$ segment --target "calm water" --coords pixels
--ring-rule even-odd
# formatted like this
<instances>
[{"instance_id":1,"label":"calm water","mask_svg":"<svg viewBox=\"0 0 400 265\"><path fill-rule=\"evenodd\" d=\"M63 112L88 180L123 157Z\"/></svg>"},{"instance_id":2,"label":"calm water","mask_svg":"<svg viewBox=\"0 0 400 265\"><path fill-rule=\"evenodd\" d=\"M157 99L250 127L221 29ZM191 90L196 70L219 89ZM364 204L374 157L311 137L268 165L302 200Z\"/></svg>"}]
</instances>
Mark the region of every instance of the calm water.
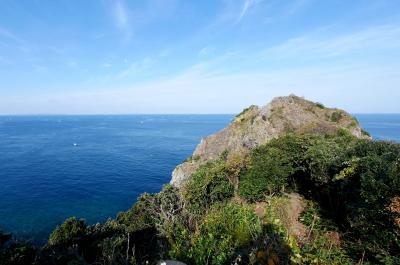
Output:
<instances>
[{"instance_id":1,"label":"calm water","mask_svg":"<svg viewBox=\"0 0 400 265\"><path fill-rule=\"evenodd\" d=\"M69 216L83 217L90 223L105 220L109 217L114 217L120 211L128 209L142 192L158 192L164 183L169 183L171 173L175 166L190 155L201 138L226 126L233 117L229 115L214 115L210 116L196 115L138 116L94 116L0 117L0 229L13 232L20 236L42 240L59 223Z\"/></svg>"},{"instance_id":2,"label":"calm water","mask_svg":"<svg viewBox=\"0 0 400 265\"><path fill-rule=\"evenodd\" d=\"M156 192L170 180L170 174L174 167L191 154L201 138L215 132L224 127L231 121L233 115L136 115L134 116L40 116L18 117L0 117L0 229L13 232L18 235L40 241L47 237L49 232L67 217L74 216L85 218L90 224L115 216L117 212L128 209L141 192ZM376 138L400 141L400 115L357 115L364 128Z\"/></svg>"}]
</instances>

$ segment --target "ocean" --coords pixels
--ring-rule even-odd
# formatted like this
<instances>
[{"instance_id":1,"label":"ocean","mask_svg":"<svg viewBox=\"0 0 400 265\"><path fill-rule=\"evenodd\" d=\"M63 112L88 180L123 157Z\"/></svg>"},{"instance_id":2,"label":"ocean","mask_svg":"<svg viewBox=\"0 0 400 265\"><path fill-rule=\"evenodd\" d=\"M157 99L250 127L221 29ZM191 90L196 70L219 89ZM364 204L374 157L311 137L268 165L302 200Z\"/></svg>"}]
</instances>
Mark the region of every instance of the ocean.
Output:
<instances>
[{"instance_id":1,"label":"ocean","mask_svg":"<svg viewBox=\"0 0 400 265\"><path fill-rule=\"evenodd\" d=\"M129 209L142 192L158 192L164 184L169 182L172 170L192 153L201 138L216 132L229 124L235 115L120 115L116 116L0 116L0 230L14 233L18 237L29 239L35 242L43 243L51 231L66 218L72 216L85 219L91 224L104 221L110 217L115 217L118 212ZM357 114L356 116L364 128L376 139L400 141L400 114Z\"/></svg>"}]
</instances>

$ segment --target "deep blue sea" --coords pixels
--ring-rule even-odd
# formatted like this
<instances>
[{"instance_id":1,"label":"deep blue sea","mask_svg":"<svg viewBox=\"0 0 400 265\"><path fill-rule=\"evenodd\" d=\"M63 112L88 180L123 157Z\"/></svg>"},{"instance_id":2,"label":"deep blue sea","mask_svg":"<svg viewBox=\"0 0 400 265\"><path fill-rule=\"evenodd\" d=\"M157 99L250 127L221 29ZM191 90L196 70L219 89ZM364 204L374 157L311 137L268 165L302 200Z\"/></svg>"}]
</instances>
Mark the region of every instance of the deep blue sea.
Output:
<instances>
[{"instance_id":1,"label":"deep blue sea","mask_svg":"<svg viewBox=\"0 0 400 265\"><path fill-rule=\"evenodd\" d=\"M128 209L142 192L158 192L162 185L169 182L171 173L174 167L190 155L201 138L222 129L232 120L233 115L122 115L120 116L26 116L0 117L0 229L37 242L42 242L54 227L70 216L84 218L90 223L105 221L109 217L115 217L118 212ZM400 115L361 115L356 115L364 128L371 133L373 138L400 141Z\"/></svg>"}]
</instances>

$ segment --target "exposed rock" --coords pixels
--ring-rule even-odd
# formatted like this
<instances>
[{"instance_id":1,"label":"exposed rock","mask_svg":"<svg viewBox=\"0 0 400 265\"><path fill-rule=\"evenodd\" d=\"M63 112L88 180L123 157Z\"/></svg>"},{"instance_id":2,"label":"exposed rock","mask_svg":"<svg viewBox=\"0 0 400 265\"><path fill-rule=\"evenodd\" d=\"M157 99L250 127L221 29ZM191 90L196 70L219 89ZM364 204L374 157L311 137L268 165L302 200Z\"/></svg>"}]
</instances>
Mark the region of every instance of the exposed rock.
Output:
<instances>
[{"instance_id":1,"label":"exposed rock","mask_svg":"<svg viewBox=\"0 0 400 265\"><path fill-rule=\"evenodd\" d=\"M215 159L222 153L227 151L229 155L247 152L253 148L266 143L272 139L288 132L311 133L333 133L340 129L345 129L355 136L361 138L370 138L364 134L358 122L353 116L342 110L324 107L322 104L309 101L295 95L291 95L286 97L278 97L273 99L270 103L263 107L251 106L236 116L229 126L220 131L215 134L202 139L191 157L187 161L176 167L172 174L171 184L175 186L180 187L200 165L210 160Z\"/></svg>"}]
</instances>

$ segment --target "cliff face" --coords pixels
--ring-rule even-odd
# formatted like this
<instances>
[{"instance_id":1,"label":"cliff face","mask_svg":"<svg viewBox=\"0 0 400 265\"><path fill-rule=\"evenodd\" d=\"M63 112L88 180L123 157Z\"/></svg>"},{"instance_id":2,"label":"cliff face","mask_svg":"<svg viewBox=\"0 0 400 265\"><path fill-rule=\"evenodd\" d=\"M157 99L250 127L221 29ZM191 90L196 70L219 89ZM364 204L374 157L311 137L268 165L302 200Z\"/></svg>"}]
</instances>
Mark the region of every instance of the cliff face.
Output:
<instances>
[{"instance_id":1,"label":"cliff face","mask_svg":"<svg viewBox=\"0 0 400 265\"><path fill-rule=\"evenodd\" d=\"M181 164L176 167L172 174L171 184L178 187L182 185L198 167L209 160L216 159L222 153L227 151L229 155L237 153L244 153L255 147L264 144L270 140L288 132L305 133L332 133L340 129L347 129L350 133L359 138L370 138L364 134L357 120L345 111L337 109L327 108L320 104L309 101L295 95L291 95L286 97L278 97L273 99L270 103L263 107L251 106L236 116L229 126L220 131L215 134L202 139L191 157Z\"/></svg>"}]
</instances>

